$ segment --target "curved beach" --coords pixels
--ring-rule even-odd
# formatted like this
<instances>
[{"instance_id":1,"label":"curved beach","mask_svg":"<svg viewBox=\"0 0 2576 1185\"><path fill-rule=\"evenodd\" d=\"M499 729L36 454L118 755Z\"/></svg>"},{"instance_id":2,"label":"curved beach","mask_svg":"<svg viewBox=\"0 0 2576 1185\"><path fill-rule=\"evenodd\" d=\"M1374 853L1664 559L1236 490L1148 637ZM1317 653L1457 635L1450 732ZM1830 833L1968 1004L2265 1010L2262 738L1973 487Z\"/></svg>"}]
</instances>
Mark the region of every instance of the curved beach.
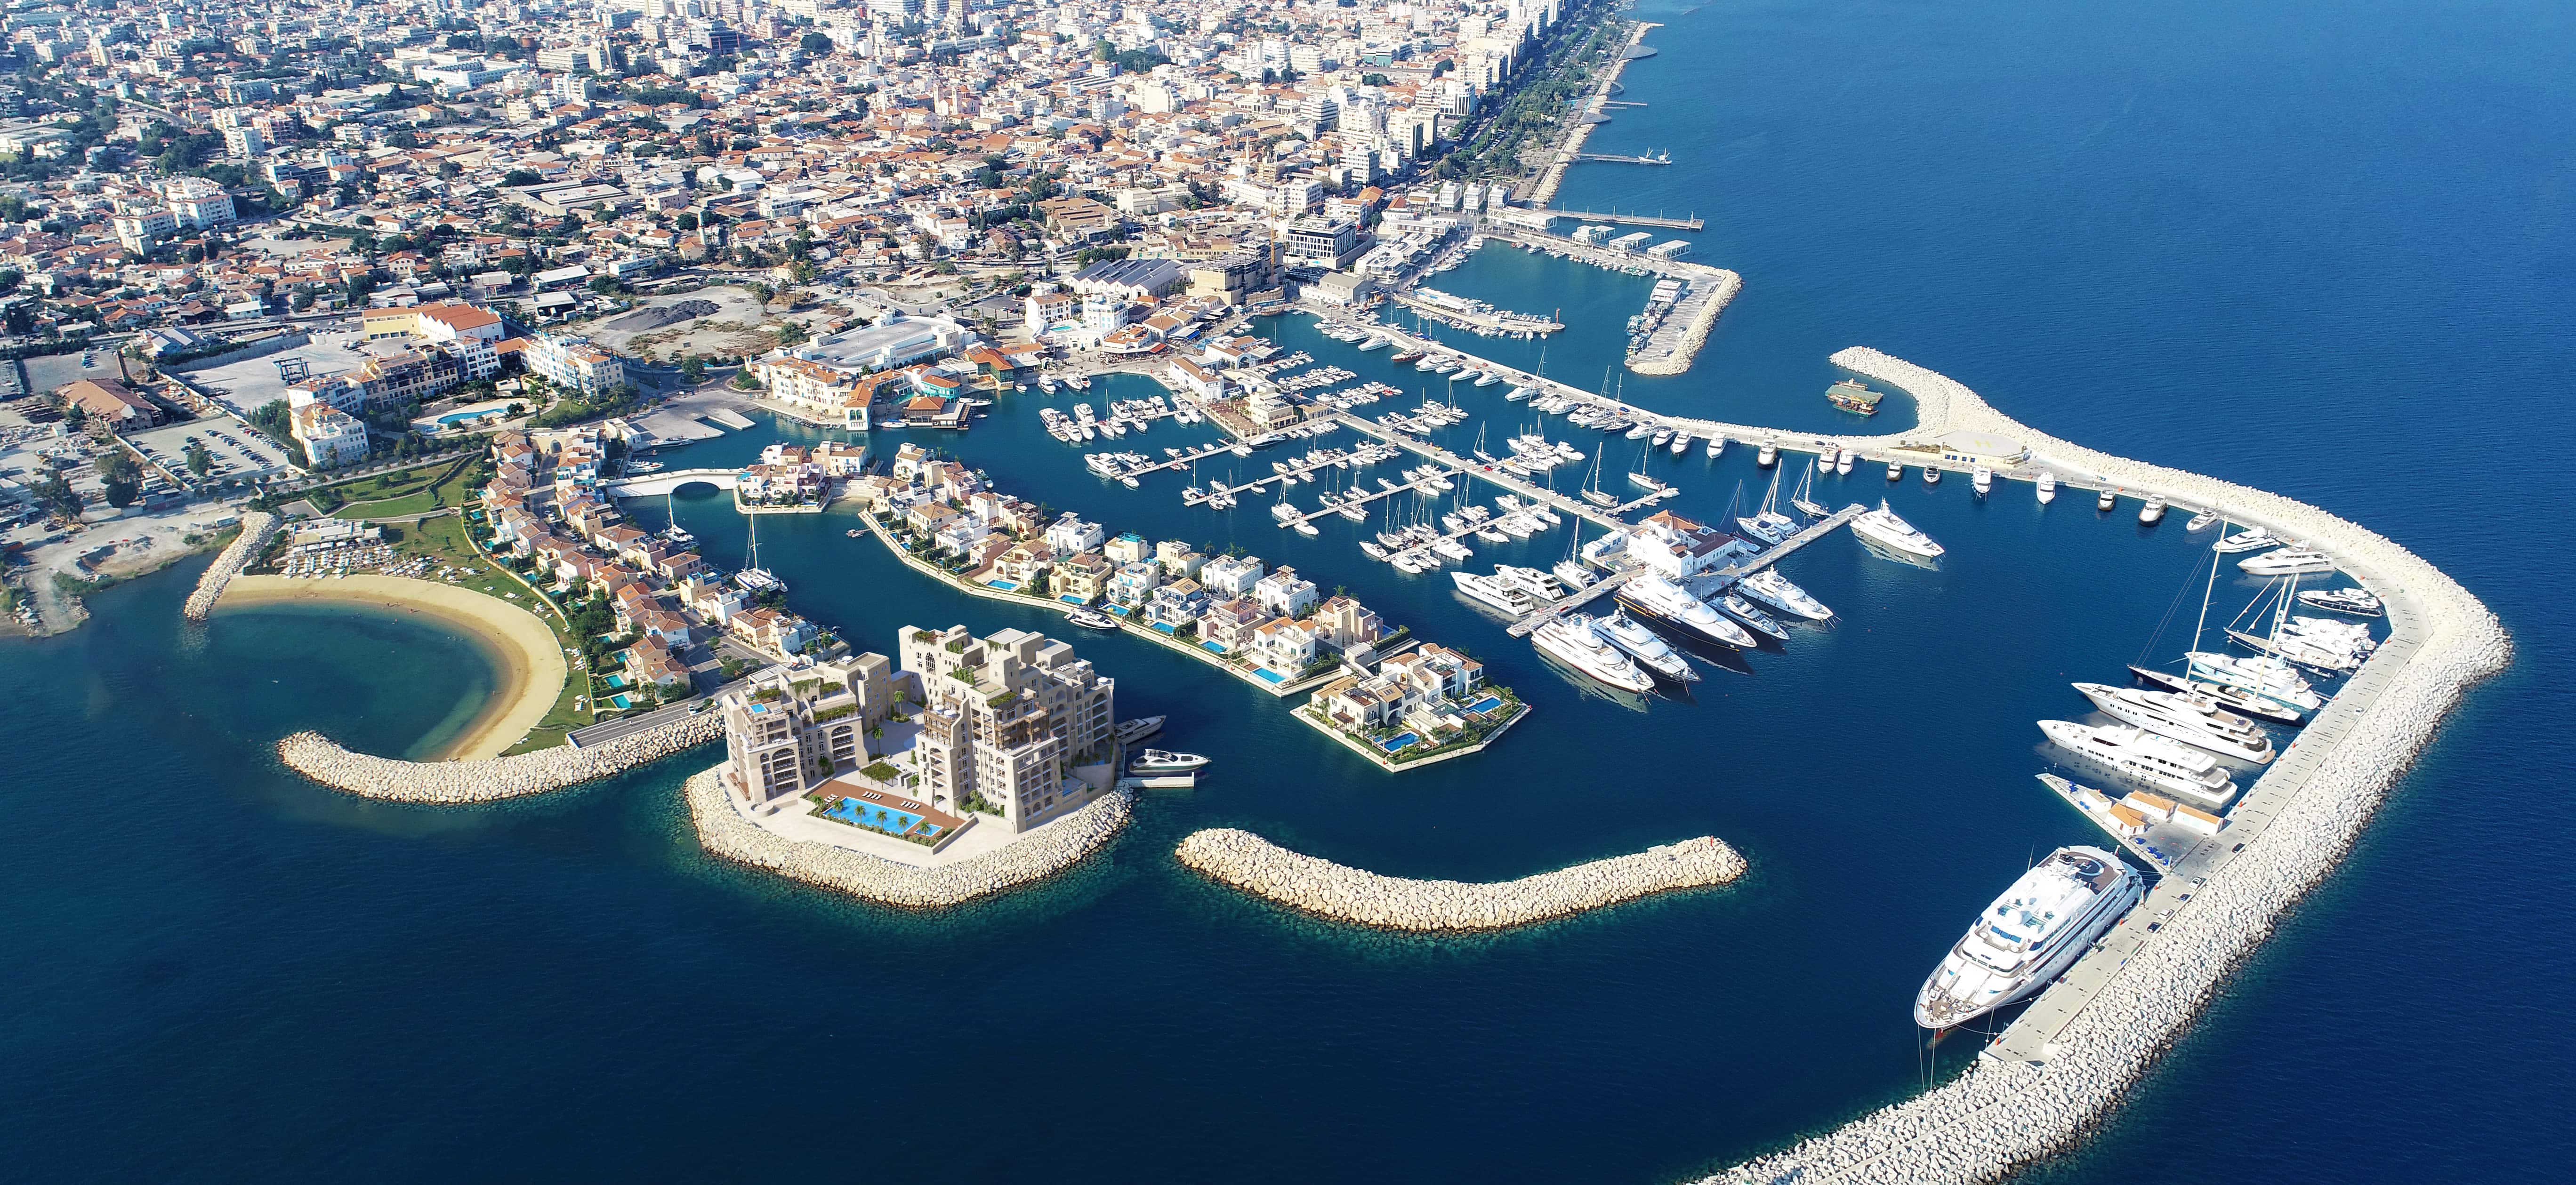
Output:
<instances>
[{"instance_id":1,"label":"curved beach","mask_svg":"<svg viewBox=\"0 0 2576 1185\"><path fill-rule=\"evenodd\" d=\"M529 611L484 593L430 581L377 575L355 575L323 581L251 574L233 577L223 589L217 608L300 603L370 607L435 620L478 641L496 663L496 694L437 756L438 760L468 760L498 757L547 717L570 672L553 630Z\"/></svg>"},{"instance_id":2,"label":"curved beach","mask_svg":"<svg viewBox=\"0 0 2576 1185\"><path fill-rule=\"evenodd\" d=\"M1568 916L1659 893L1729 883L1741 875L1747 864L1732 848L1713 837L1702 837L1505 882L1491 884L1389 877L1285 849L1245 830L1227 828L1196 831L1180 842L1175 855L1185 865L1221 883L1321 917L1368 926L1416 932L1457 932L1500 929Z\"/></svg>"}]
</instances>

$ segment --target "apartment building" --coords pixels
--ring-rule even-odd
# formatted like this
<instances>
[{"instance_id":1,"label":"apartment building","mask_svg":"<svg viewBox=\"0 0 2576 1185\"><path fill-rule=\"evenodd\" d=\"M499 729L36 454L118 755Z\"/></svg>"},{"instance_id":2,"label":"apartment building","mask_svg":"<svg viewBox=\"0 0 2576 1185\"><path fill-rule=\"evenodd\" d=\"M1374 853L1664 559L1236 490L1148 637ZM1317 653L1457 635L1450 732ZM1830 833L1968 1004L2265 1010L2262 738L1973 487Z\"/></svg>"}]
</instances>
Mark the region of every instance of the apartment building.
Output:
<instances>
[{"instance_id":1,"label":"apartment building","mask_svg":"<svg viewBox=\"0 0 2576 1185\"><path fill-rule=\"evenodd\" d=\"M1076 768L1110 760L1114 714L1114 681L1101 676L1068 645L1028 631L1008 629L977 639L962 625L939 631L907 627L899 633L902 665L920 681L924 704L914 751L921 792L930 805L953 811L977 810L998 815L1012 832L1023 832L1083 805L1109 787L1111 771L1102 770L1095 781L1076 777Z\"/></svg>"},{"instance_id":2,"label":"apartment building","mask_svg":"<svg viewBox=\"0 0 2576 1185\"><path fill-rule=\"evenodd\" d=\"M899 676L885 655L866 653L808 666L774 668L721 699L728 757L723 776L729 791L756 809L795 797L836 775L868 764L867 734L884 723L893 704Z\"/></svg>"}]
</instances>

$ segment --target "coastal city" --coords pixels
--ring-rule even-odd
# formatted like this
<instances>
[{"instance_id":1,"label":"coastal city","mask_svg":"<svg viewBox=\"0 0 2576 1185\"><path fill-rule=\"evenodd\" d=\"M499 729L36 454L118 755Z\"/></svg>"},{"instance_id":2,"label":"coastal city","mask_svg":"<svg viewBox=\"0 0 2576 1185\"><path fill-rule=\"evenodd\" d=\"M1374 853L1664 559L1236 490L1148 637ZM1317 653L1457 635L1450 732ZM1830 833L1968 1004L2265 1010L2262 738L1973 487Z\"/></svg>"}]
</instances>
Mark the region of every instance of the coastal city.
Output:
<instances>
[{"instance_id":1,"label":"coastal city","mask_svg":"<svg viewBox=\"0 0 2576 1185\"><path fill-rule=\"evenodd\" d=\"M660 778L696 853L833 899L935 919L1140 860L1302 924L1452 939L1729 890L1770 856L1694 826L1502 880L1393 876L1359 866L1375 848L1240 807L1140 854L1136 821L1288 780L1365 819L1421 793L1470 814L1529 782L1563 805L1535 828L1635 836L1614 802L1552 783L1642 755L1600 713L1709 731L1687 777L1724 787L1723 719L1850 654L1854 636L1921 628L1905 605L1987 577L2002 542L2092 526L2085 548L2153 556L2110 630L2147 639L2134 661L2068 668L2040 712L1995 725L2032 746L2001 779L2051 813L2024 867L1978 867L1981 909L1923 940L1910 1008L1921 1075L1907 1101L1742 1163L1713 1180L1980 1179L2070 1147L2338 857L2452 703L2511 654L2500 625L2449 577L2382 535L2277 493L2091 449L2018 422L1941 372L1859 345L1762 403L1701 398L1694 365L1746 280L1693 254L1700 214L1568 207L1568 171L1673 169L1674 149L1592 150L1599 130L1647 106L1621 82L1665 27L1612 2L974 3L969 0L632 0L480 4L325 0L282 8L13 4L0 95L0 603L13 634L73 637L113 589L168 567L196 574L180 616L204 639L328 609L398 616L470 641L493 680L408 753L370 752L316 723L264 740L286 772L354 799L454 811L626 778ZM2010 1140L1945 1127L1939 1108L2019 1107Z\"/></svg>"}]
</instances>

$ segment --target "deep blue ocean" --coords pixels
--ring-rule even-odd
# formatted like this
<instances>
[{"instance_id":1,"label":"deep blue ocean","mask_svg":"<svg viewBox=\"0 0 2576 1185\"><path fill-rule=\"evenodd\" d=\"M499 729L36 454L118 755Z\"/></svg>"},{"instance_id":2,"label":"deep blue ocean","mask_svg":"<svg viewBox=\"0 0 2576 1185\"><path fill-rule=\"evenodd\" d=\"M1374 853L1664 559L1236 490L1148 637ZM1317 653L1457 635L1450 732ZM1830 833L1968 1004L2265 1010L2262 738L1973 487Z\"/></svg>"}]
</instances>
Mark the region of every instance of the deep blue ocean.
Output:
<instances>
[{"instance_id":1,"label":"deep blue ocean","mask_svg":"<svg viewBox=\"0 0 2576 1185\"><path fill-rule=\"evenodd\" d=\"M362 803L284 774L268 746L307 726L374 753L419 753L453 730L491 683L472 647L407 621L305 607L228 611L200 629L177 618L201 561L101 594L75 634L0 646L11 776L1 794L0 1145L23 1180L865 1177L886 1180L1667 1181L1735 1161L1917 1089L1924 1073L1909 994L1970 916L2040 851L2099 838L2038 786L2040 717L2087 718L2067 684L2178 650L2202 538L2005 482L1990 498L1865 468L1817 487L1829 503L1884 498L1951 548L1938 573L1878 561L1838 536L1784 565L1843 618L1741 659L1709 654L1689 696L1628 702L1587 693L1449 588L1363 559L1345 522L1299 539L1249 501L1231 516L1180 507L1174 475L1109 486L1038 430L1034 396L1005 398L971 433L926 438L1025 495L1125 530L1260 553L1483 659L1538 710L1490 753L1391 778L1348 756L1241 682L1137 641L1069 633L1050 613L955 595L901 569L838 514L763 521L760 553L804 612L883 652L906 624L1047 627L1118 679L1121 714L1171 713L1170 742L1217 759L1201 790L1150 797L1108 853L1046 887L932 918L871 909L703 858L673 791L713 750L537 801L458 811ZM2005 2L1645 4L1658 30L1597 150L1670 149L1673 167L1580 166L1559 202L1701 213L1693 258L1741 271L1747 284L1689 375L1627 382L1628 397L1671 410L1821 430L1831 351L1864 343L1951 374L2026 422L2076 441L2282 490L2385 532L2451 571L2515 632L2517 665L2472 696L2351 854L2090 1145L2031 1175L2071 1183L2554 1178L2571 1154L2576 944L2563 915L2576 881L2556 848L2568 645L2566 350L2576 331L2575 15L2542 3L2075 6ZM1386 873L1492 880L1711 833L1752 860L1744 882L1500 936L1426 941L1317 924L1206 886L1170 859L1181 834L1223 824ZM1550 375L1594 386L1643 283L1492 249L1442 286L1576 322L1547 346ZM1684 488L1680 512L1707 519L1769 480L1745 448L1677 459L1619 440L1604 447L1605 486L1639 464ZM717 563L740 563L745 522L712 496L671 502ZM1409 391L1447 386L1320 338L1301 317L1267 332ZM1470 386L1453 446L1526 427L1528 411ZM766 426L669 454L673 464L724 463L786 433ZM1479 560L1551 563L1569 542L1562 527ZM1166 425L1122 445L1150 453L1206 434ZM2222 579L2214 612L2231 616L2257 589ZM1946 1043L1934 1072L1955 1073L1974 1042ZM1151 391L1121 379L1090 401Z\"/></svg>"}]
</instances>

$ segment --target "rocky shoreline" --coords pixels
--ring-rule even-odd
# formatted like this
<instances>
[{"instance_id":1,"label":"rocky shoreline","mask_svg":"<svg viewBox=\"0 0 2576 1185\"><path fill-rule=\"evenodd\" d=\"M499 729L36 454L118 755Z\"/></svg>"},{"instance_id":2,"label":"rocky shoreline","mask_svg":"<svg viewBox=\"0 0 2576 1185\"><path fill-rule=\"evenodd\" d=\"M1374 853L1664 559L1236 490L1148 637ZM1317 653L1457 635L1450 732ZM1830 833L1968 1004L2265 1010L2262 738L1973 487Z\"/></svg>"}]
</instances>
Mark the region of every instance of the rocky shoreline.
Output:
<instances>
[{"instance_id":1,"label":"rocky shoreline","mask_svg":"<svg viewBox=\"0 0 2576 1185\"><path fill-rule=\"evenodd\" d=\"M566 745L503 757L445 762L411 762L351 752L317 732L305 731L283 738L276 747L286 766L320 784L358 796L387 801L457 805L497 801L537 794L592 781L717 740L722 736L722 717L713 711L683 717L657 727L585 749Z\"/></svg>"},{"instance_id":2,"label":"rocky shoreline","mask_svg":"<svg viewBox=\"0 0 2576 1185\"><path fill-rule=\"evenodd\" d=\"M255 510L244 512L241 518L241 534L222 551L203 574L183 606L183 618L201 622L206 620L230 581L262 553L281 522L278 515Z\"/></svg>"},{"instance_id":3,"label":"rocky shoreline","mask_svg":"<svg viewBox=\"0 0 2576 1185\"><path fill-rule=\"evenodd\" d=\"M2329 874L2463 693L2510 662L2512 643L2490 610L2448 576L2387 538L2309 505L2266 491L2121 458L2044 436L1999 413L1954 380L1871 349L1836 353L1836 364L1906 390L1922 404L1927 427L1966 428L2016 437L2048 462L2084 465L2106 481L2221 510L2237 519L2310 540L2390 601L2394 637L2347 686L2376 685L2375 696L2302 774L2283 763L2265 777L2304 777L2280 813L2241 851L2216 868L2193 896L2060 1031L2043 1064L1983 1059L1957 1080L1706 1180L1711 1185L1852 1181L1992 1181L2078 1141L2178 1039L2234 968L2255 951L2286 912Z\"/></svg>"},{"instance_id":4,"label":"rocky shoreline","mask_svg":"<svg viewBox=\"0 0 2576 1185\"><path fill-rule=\"evenodd\" d=\"M703 848L718 857L882 904L915 909L953 907L1046 878L1072 867L1113 839L1131 818L1135 794L1121 790L1105 796L996 850L940 867L916 868L848 849L789 839L766 830L742 815L723 788L720 765L691 776L684 787L684 797Z\"/></svg>"},{"instance_id":5,"label":"rocky shoreline","mask_svg":"<svg viewBox=\"0 0 2576 1185\"><path fill-rule=\"evenodd\" d=\"M1387 877L1297 853L1240 829L1210 829L1191 833L1175 850L1180 862L1216 881L1323 918L1382 928L1418 932L1455 932L1499 929L1559 918L1662 892L1730 883L1745 871L1745 861L1731 847L1710 836L1505 882L1489 884Z\"/></svg>"}]
</instances>

